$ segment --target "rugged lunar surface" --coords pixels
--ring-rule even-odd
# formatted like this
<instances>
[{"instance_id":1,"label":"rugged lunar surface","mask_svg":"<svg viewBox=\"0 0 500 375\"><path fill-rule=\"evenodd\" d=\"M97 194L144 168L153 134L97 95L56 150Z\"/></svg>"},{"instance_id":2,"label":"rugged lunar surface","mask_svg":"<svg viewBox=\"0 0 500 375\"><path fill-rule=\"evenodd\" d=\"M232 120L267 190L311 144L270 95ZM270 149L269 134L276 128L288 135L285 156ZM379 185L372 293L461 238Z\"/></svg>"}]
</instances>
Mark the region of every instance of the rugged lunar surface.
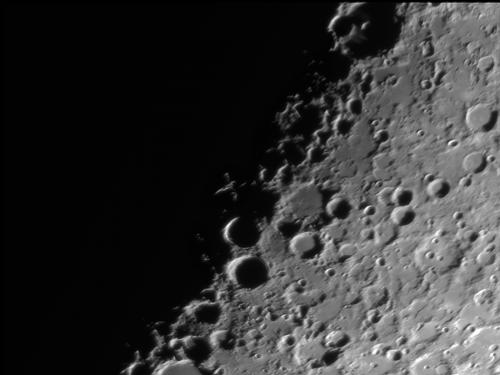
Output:
<instances>
[{"instance_id":1,"label":"rugged lunar surface","mask_svg":"<svg viewBox=\"0 0 500 375\"><path fill-rule=\"evenodd\" d=\"M257 185L277 196L272 217L255 217L249 212L228 222L221 232L232 253L224 270L200 296L186 306L167 334L157 334L157 345L146 358L139 358L124 371L128 375L271 374L357 374L466 375L500 374L500 161L500 126L498 118L500 94L500 6L496 4L467 4L427 3L393 5L342 4L326 29L333 35L334 50L352 60L348 77L338 82L326 82L319 77L314 91L295 95L275 119L284 136L270 151L283 156L284 163L274 168L263 166Z\"/></svg>"}]
</instances>

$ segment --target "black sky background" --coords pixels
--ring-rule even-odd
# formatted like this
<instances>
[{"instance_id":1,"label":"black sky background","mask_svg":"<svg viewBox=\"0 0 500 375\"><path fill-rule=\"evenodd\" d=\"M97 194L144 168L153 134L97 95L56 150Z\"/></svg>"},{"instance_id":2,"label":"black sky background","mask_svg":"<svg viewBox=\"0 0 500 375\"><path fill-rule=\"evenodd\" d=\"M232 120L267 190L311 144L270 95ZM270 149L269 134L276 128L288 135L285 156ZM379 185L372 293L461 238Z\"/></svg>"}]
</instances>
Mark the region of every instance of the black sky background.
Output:
<instances>
[{"instance_id":1,"label":"black sky background","mask_svg":"<svg viewBox=\"0 0 500 375\"><path fill-rule=\"evenodd\" d=\"M4 103L3 136L3 316L4 374L116 374L132 358L133 349L145 349L149 321L172 319L171 307L194 297L208 277L196 251L189 248L187 239L198 225L209 224L214 210L207 198L213 181L230 165L245 171L256 164L255 151L273 116L301 82L312 56L325 52L331 41L325 30L336 4L299 4L221 3L208 5L194 4L184 5L12 5L3 7L3 41Z\"/></svg>"}]
</instances>

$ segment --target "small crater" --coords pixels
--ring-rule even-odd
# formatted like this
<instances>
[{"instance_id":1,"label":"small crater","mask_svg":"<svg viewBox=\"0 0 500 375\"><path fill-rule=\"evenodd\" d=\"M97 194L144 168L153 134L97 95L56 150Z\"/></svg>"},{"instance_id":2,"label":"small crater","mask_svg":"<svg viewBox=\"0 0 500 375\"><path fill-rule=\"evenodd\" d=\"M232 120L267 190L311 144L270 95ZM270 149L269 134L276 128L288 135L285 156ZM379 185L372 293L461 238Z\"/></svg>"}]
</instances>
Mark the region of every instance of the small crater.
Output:
<instances>
[{"instance_id":1,"label":"small crater","mask_svg":"<svg viewBox=\"0 0 500 375\"><path fill-rule=\"evenodd\" d=\"M394 46L400 34L402 18L397 15L397 3L372 3L362 2L350 4L342 11L332 19L329 26L329 30L339 42L345 54L358 58L362 58L376 55Z\"/></svg>"},{"instance_id":2,"label":"small crater","mask_svg":"<svg viewBox=\"0 0 500 375\"><path fill-rule=\"evenodd\" d=\"M370 323L374 324L380 321L381 317L380 311L376 309L372 309L368 311L367 310L366 318Z\"/></svg>"},{"instance_id":3,"label":"small crater","mask_svg":"<svg viewBox=\"0 0 500 375\"><path fill-rule=\"evenodd\" d=\"M247 217L237 217L233 219L224 227L223 234L225 241L233 245L236 245L242 247L249 247L255 245L259 238L260 233L254 220Z\"/></svg>"},{"instance_id":4,"label":"small crater","mask_svg":"<svg viewBox=\"0 0 500 375\"><path fill-rule=\"evenodd\" d=\"M217 322L221 313L221 309L219 303L214 303L204 302L197 305L193 311L194 315L199 322L208 323L213 324Z\"/></svg>"},{"instance_id":5,"label":"small crater","mask_svg":"<svg viewBox=\"0 0 500 375\"><path fill-rule=\"evenodd\" d=\"M335 123L335 129L338 133L339 134L345 136L349 134L353 126L353 122L351 120L343 118L339 118Z\"/></svg>"},{"instance_id":6,"label":"small crater","mask_svg":"<svg viewBox=\"0 0 500 375\"><path fill-rule=\"evenodd\" d=\"M266 282L268 278L268 269L263 260L256 256L246 255L235 259L230 262L227 267L227 273L230 279L235 282L240 286L246 288L254 288Z\"/></svg>"},{"instance_id":7,"label":"small crater","mask_svg":"<svg viewBox=\"0 0 500 375\"><path fill-rule=\"evenodd\" d=\"M334 32L337 36L342 37L343 37L349 34L353 26L351 18L339 15L334 17L331 21L329 25L329 31Z\"/></svg>"},{"instance_id":8,"label":"small crater","mask_svg":"<svg viewBox=\"0 0 500 375\"><path fill-rule=\"evenodd\" d=\"M397 361L401 359L402 358L402 354L400 350L396 349L391 349L387 351L386 356L389 360L393 361Z\"/></svg>"},{"instance_id":9,"label":"small crater","mask_svg":"<svg viewBox=\"0 0 500 375\"><path fill-rule=\"evenodd\" d=\"M413 198L413 193L411 190L400 187L399 187L394 190L394 191L391 198L392 198L392 202L400 206L405 206L410 204Z\"/></svg>"},{"instance_id":10,"label":"small crater","mask_svg":"<svg viewBox=\"0 0 500 375\"><path fill-rule=\"evenodd\" d=\"M286 160L292 165L298 165L303 162L306 157L306 154L303 148L299 145L291 141L286 141L281 144L279 148L283 155Z\"/></svg>"},{"instance_id":11,"label":"small crater","mask_svg":"<svg viewBox=\"0 0 500 375\"><path fill-rule=\"evenodd\" d=\"M428 195L433 198L442 198L446 196L449 192L450 191L450 187L449 183L445 180L441 178L437 178L435 179L429 183L426 190Z\"/></svg>"},{"instance_id":12,"label":"small crater","mask_svg":"<svg viewBox=\"0 0 500 375\"><path fill-rule=\"evenodd\" d=\"M470 130L474 132L481 131L487 131L491 129L496 121L497 115L497 111L493 111L488 104L480 103L471 107L467 110L465 120L466 124Z\"/></svg>"},{"instance_id":13,"label":"small crater","mask_svg":"<svg viewBox=\"0 0 500 375\"><path fill-rule=\"evenodd\" d=\"M289 334L281 337L277 345L278 351L282 353L288 352L293 348L296 343L295 337L293 335Z\"/></svg>"},{"instance_id":14,"label":"small crater","mask_svg":"<svg viewBox=\"0 0 500 375\"><path fill-rule=\"evenodd\" d=\"M357 115L361 114L362 110L362 104L361 100L357 99L358 98L353 98L348 101L347 106L348 109L352 114Z\"/></svg>"},{"instance_id":15,"label":"small crater","mask_svg":"<svg viewBox=\"0 0 500 375\"><path fill-rule=\"evenodd\" d=\"M476 173L480 172L484 169L486 165L486 161L483 153L476 151L475 151L466 155L463 160L462 165L463 168L466 172L471 173Z\"/></svg>"},{"instance_id":16,"label":"small crater","mask_svg":"<svg viewBox=\"0 0 500 375\"><path fill-rule=\"evenodd\" d=\"M352 208L351 204L349 202L346 198L342 197L335 197L327 204L326 209L328 216L335 217L341 219L346 219L349 215Z\"/></svg>"},{"instance_id":17,"label":"small crater","mask_svg":"<svg viewBox=\"0 0 500 375\"><path fill-rule=\"evenodd\" d=\"M387 131L383 129L382 129L380 130L379 130L375 133L374 138L376 142L381 143L385 142L389 139L389 135Z\"/></svg>"},{"instance_id":18,"label":"small crater","mask_svg":"<svg viewBox=\"0 0 500 375\"><path fill-rule=\"evenodd\" d=\"M280 219L276 224L277 229L278 229L283 236L287 238L291 237L297 233L301 226L301 224L297 222L287 219Z\"/></svg>"},{"instance_id":19,"label":"small crater","mask_svg":"<svg viewBox=\"0 0 500 375\"><path fill-rule=\"evenodd\" d=\"M329 349L324 353L322 357L322 362L326 365L324 366L329 366L336 362L339 357L340 351L336 349Z\"/></svg>"},{"instance_id":20,"label":"small crater","mask_svg":"<svg viewBox=\"0 0 500 375\"><path fill-rule=\"evenodd\" d=\"M209 344L205 338L200 336L188 336L183 339L183 349L186 356L187 357L192 360L196 363L200 363L207 359L211 353L211 349Z\"/></svg>"},{"instance_id":21,"label":"small crater","mask_svg":"<svg viewBox=\"0 0 500 375\"><path fill-rule=\"evenodd\" d=\"M407 206L403 206L401 207L397 207L393 209L390 216L393 223L399 226L404 226L409 224L413 221L415 217L415 213L411 207Z\"/></svg>"},{"instance_id":22,"label":"small crater","mask_svg":"<svg viewBox=\"0 0 500 375\"><path fill-rule=\"evenodd\" d=\"M302 258L309 258L315 255L318 249L318 240L316 234L312 232L303 232L294 236L290 242L290 249L292 253L298 255Z\"/></svg>"},{"instance_id":23,"label":"small crater","mask_svg":"<svg viewBox=\"0 0 500 375\"><path fill-rule=\"evenodd\" d=\"M232 345L231 344L230 335L228 330L216 330L211 333L209 338L209 342L212 348L216 349L220 348L225 349L231 349Z\"/></svg>"},{"instance_id":24,"label":"small crater","mask_svg":"<svg viewBox=\"0 0 500 375\"><path fill-rule=\"evenodd\" d=\"M346 345L350 340L349 336L344 332L342 331L336 330L327 334L325 338L325 345L328 347L342 347Z\"/></svg>"}]
</instances>

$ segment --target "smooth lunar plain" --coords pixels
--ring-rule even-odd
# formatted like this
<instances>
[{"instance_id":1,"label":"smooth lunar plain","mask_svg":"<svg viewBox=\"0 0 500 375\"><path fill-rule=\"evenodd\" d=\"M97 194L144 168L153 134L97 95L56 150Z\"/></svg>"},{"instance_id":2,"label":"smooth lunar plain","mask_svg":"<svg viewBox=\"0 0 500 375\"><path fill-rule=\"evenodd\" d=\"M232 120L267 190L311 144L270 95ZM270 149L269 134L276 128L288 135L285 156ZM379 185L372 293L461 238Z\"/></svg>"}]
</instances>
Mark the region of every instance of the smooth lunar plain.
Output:
<instances>
[{"instance_id":1,"label":"smooth lunar plain","mask_svg":"<svg viewBox=\"0 0 500 375\"><path fill-rule=\"evenodd\" d=\"M498 118L500 95L500 4L415 3L377 9L378 3L341 4L324 31L332 34L332 49L352 59L348 77L337 82L326 82L318 75L316 90L291 96L287 105L275 117L283 136L270 152L281 153L288 161L274 169L263 166L256 185L277 195L272 217L236 216L219 231L232 252L224 271L194 300L184 307L167 335L156 334L157 344L146 358L138 356L123 374L186 375L289 374L326 375L388 374L435 375L500 375L500 124ZM383 32L392 26L393 41Z\"/></svg>"}]
</instances>

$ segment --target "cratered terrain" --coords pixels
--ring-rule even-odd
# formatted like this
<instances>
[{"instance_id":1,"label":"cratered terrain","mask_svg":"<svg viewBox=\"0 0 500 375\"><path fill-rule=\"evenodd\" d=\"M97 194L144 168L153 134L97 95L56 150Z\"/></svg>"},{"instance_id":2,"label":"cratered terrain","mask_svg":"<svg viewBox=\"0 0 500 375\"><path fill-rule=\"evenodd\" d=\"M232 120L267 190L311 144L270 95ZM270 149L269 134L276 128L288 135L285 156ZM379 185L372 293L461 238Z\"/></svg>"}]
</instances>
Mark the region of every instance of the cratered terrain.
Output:
<instances>
[{"instance_id":1,"label":"cratered terrain","mask_svg":"<svg viewBox=\"0 0 500 375\"><path fill-rule=\"evenodd\" d=\"M264 215L250 205L247 210L227 221L218 234L225 242L230 255L213 282L181 310L168 332L155 331L156 345L147 355L140 355L122 372L127 375L215 375L262 374L355 375L359 374L464 375L500 374L500 127L498 116L500 105L500 5L492 3L421 3L401 4L341 3L324 32L332 35L332 53L351 61L347 76L334 82L317 73L308 89L290 96L274 121L281 137L266 150L267 160L281 160L262 164L258 178L241 188L230 180L217 194L233 194L236 200L248 188L262 192L255 199L266 199L272 207L272 215Z\"/></svg>"}]
</instances>

